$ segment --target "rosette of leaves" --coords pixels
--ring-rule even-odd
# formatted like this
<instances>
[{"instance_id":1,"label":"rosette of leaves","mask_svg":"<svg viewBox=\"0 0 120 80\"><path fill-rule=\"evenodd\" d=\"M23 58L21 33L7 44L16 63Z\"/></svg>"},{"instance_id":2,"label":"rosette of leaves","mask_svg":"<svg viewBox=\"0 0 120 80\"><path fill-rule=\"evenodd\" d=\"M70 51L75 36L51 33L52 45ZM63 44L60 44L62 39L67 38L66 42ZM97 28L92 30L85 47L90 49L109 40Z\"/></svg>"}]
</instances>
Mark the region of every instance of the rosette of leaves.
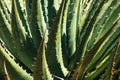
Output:
<instances>
[{"instance_id":1,"label":"rosette of leaves","mask_svg":"<svg viewBox=\"0 0 120 80\"><path fill-rule=\"evenodd\" d=\"M120 15L119 17L120 11L120 0L0 0L0 80L7 80L97 80L119 80L120 74L120 46L119 48L120 42Z\"/></svg>"}]
</instances>

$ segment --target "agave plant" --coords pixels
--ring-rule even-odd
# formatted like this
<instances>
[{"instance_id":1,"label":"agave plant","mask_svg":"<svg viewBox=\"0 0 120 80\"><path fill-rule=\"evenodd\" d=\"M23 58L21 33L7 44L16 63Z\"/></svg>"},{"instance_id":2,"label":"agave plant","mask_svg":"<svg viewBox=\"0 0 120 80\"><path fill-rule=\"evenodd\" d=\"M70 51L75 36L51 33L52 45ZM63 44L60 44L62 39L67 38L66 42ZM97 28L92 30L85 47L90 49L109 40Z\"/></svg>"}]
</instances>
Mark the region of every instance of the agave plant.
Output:
<instances>
[{"instance_id":1,"label":"agave plant","mask_svg":"<svg viewBox=\"0 0 120 80\"><path fill-rule=\"evenodd\" d=\"M58 80L120 80L120 38L119 40L120 34L120 0L0 0L0 80Z\"/></svg>"}]
</instances>

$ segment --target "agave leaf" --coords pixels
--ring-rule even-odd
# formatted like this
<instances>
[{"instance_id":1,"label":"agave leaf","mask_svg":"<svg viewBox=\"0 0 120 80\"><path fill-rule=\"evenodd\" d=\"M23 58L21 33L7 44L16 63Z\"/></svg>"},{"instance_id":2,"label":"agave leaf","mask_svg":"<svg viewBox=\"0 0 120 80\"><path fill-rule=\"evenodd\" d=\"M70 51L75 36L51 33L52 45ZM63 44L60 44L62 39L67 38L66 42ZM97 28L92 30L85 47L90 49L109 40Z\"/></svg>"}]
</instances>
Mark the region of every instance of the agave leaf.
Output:
<instances>
[{"instance_id":1,"label":"agave leaf","mask_svg":"<svg viewBox=\"0 0 120 80\"><path fill-rule=\"evenodd\" d=\"M9 8L11 7L8 7L6 2L9 2L9 1L4 2L6 1L1 0L0 2L1 6L2 9L5 15L5 16L9 23L10 23L10 11ZM10 4L11 3L9 3L9 4Z\"/></svg>"},{"instance_id":2,"label":"agave leaf","mask_svg":"<svg viewBox=\"0 0 120 80\"><path fill-rule=\"evenodd\" d=\"M72 80L80 80L84 79L87 80L91 80L98 79L102 75L101 79L108 78L118 79L120 70L119 71L120 65L120 59L119 48L115 56L111 53L116 45L118 37L120 36L120 17L118 18L120 11L120 0L7 0L0 0L0 69L1 67L0 73L5 72L4 62L5 59L6 63L6 67L9 75L12 80L23 80L56 80L61 79L59 80L67 79L69 80L72 75ZM23 68L27 70L33 70L33 77L28 74ZM34 67L32 67L35 55L38 53L36 61ZM115 62L115 66L111 65ZM115 71L113 71L113 67L114 67ZM15 64L20 62L20 64ZM107 69L107 64L109 66ZM19 66L24 66L22 68ZM109 60L111 61L109 64ZM45 31L46 28L46 33Z\"/></svg>"},{"instance_id":3,"label":"agave leaf","mask_svg":"<svg viewBox=\"0 0 120 80\"><path fill-rule=\"evenodd\" d=\"M80 27L84 27L82 26L86 23L85 22L87 19L91 10L92 10L93 6L96 1L97 0L92 0L88 1L86 0L86 2L83 1L81 5L83 6L82 9L82 13L85 13L81 15L81 18Z\"/></svg>"},{"instance_id":4,"label":"agave leaf","mask_svg":"<svg viewBox=\"0 0 120 80\"><path fill-rule=\"evenodd\" d=\"M9 0L0 0L4 2L7 7L7 8L11 13L11 6L12 0L7 1Z\"/></svg>"},{"instance_id":5,"label":"agave leaf","mask_svg":"<svg viewBox=\"0 0 120 80\"><path fill-rule=\"evenodd\" d=\"M29 36L30 38L31 36L28 22L30 21L27 21L27 14L26 16L27 12L25 4L25 1L23 0L17 0L16 3L18 5L16 5L18 13L19 13L19 16L23 25L23 27L24 27L26 31Z\"/></svg>"},{"instance_id":6,"label":"agave leaf","mask_svg":"<svg viewBox=\"0 0 120 80\"><path fill-rule=\"evenodd\" d=\"M113 1L115 0L113 0L111 5L110 6L108 10L111 9L111 12L109 14L111 15L106 15L106 21L104 22L103 29L101 33L101 36L103 36L108 29L110 25L111 26L116 19L119 15L120 11L120 7L119 0Z\"/></svg>"},{"instance_id":7,"label":"agave leaf","mask_svg":"<svg viewBox=\"0 0 120 80\"><path fill-rule=\"evenodd\" d=\"M39 28L37 22L37 9L38 11L37 4L37 0L33 0L32 3L31 11L32 9L31 13L30 20L30 28L33 40L36 48L37 48L38 50L39 46L41 39Z\"/></svg>"},{"instance_id":8,"label":"agave leaf","mask_svg":"<svg viewBox=\"0 0 120 80\"><path fill-rule=\"evenodd\" d=\"M88 47L87 49L90 50L91 47L92 49L93 44L95 44L98 40L103 34L104 29L108 30L106 29L108 29L108 24L112 24L112 23L116 18L116 16L117 18L120 10L119 5L116 1L114 3L115 4L113 5L113 3L111 3L112 2L114 1L115 0L112 1L108 1L106 4L105 2L105 7L107 4L108 8L108 11L107 9L103 16L108 14L105 14L109 12L111 14L107 15L111 17L111 18L107 19L105 22L104 21L104 18L100 19L100 23L98 22L96 23L99 23L99 25L96 24L96 28L93 33L95 33L97 34L93 34L92 38L89 40ZM116 27L116 29L115 27L113 32L112 30L112 33L110 35L104 42L101 46L101 47L98 52L97 52L95 56L90 63L87 68L91 66L96 62L98 62L98 58L100 60L104 59L102 58L100 59L101 56L106 57L102 55L107 55L105 54L104 54L106 50L107 49L112 50L108 48L111 46L115 47L113 46L115 46L114 43L115 43L117 38L118 38L120 32L119 31L120 27L119 29L119 23ZM102 25L103 25L100 30L97 28L101 28L97 26L99 26ZM100 24L102 22L104 22L105 23L104 24ZM112 4L108 6L109 3ZM111 19L112 18L112 22L111 20L110 22ZM113 6L114 6L115 7L111 7ZM115 14L117 15L114 15Z\"/></svg>"},{"instance_id":9,"label":"agave leaf","mask_svg":"<svg viewBox=\"0 0 120 80\"><path fill-rule=\"evenodd\" d=\"M41 4L43 12L45 22L48 23L49 22L48 19L48 0L41 0L41 1L42 6Z\"/></svg>"},{"instance_id":10,"label":"agave leaf","mask_svg":"<svg viewBox=\"0 0 120 80\"><path fill-rule=\"evenodd\" d=\"M30 20L32 6L31 7L32 1L33 0L26 0L25 3L26 7L25 5L26 11L27 15L26 13L28 20L28 22L30 22L29 18Z\"/></svg>"},{"instance_id":11,"label":"agave leaf","mask_svg":"<svg viewBox=\"0 0 120 80\"><path fill-rule=\"evenodd\" d=\"M54 6L56 11L58 11L61 3L63 1L61 0L53 0L53 6Z\"/></svg>"},{"instance_id":12,"label":"agave leaf","mask_svg":"<svg viewBox=\"0 0 120 80\"><path fill-rule=\"evenodd\" d=\"M18 2L15 0L13 0L12 3L12 8L11 21L12 35L13 39L14 43L13 41L14 45L14 50L16 50L16 53L15 54L13 53L16 57L22 61L25 65L31 69L32 69L32 66L31 65L33 64L33 60L35 59L33 59L36 53L37 53L36 50L30 40L29 35L28 35L26 30L23 24L19 15L21 15L17 12L19 11L18 8L20 7L17 7Z\"/></svg>"},{"instance_id":13,"label":"agave leaf","mask_svg":"<svg viewBox=\"0 0 120 80\"><path fill-rule=\"evenodd\" d=\"M80 34L78 37L77 49L75 53L74 58L75 60L72 61L71 64L75 63L73 66L73 68L76 68L77 64L76 66L76 61L77 63L81 61L82 58L80 57L84 56L87 50L87 44L91 37L95 26L94 25L95 22L97 18L98 14L98 11L99 13L102 6L104 3L104 1L100 1L98 2L95 0L93 2L89 1L87 6L85 7L85 11L83 15L81 15L83 20L80 22L80 26L79 26L81 30L79 34ZM83 16L85 15L86 15L86 20L86 22L85 22L83 26L83 22L82 21L85 20L83 18L82 17L85 17ZM89 14L87 12L89 11ZM87 14L88 14L87 16L86 13ZM83 5L84 7L84 4ZM87 9L88 8L90 9Z\"/></svg>"},{"instance_id":14,"label":"agave leaf","mask_svg":"<svg viewBox=\"0 0 120 80\"><path fill-rule=\"evenodd\" d=\"M79 43L80 34L82 29L81 22L82 22L82 18L81 20L83 13L83 4L82 0L80 0L78 5L78 9L76 10L78 10L77 17L77 24L76 22L78 29L77 28L76 39L76 43ZM80 45L76 44L76 48Z\"/></svg>"},{"instance_id":15,"label":"agave leaf","mask_svg":"<svg viewBox=\"0 0 120 80\"><path fill-rule=\"evenodd\" d=\"M88 73L85 77L85 80L89 80L90 79L90 80L93 80L94 78L97 77L99 74L104 71L104 69L106 69L106 66L107 68L109 67L108 65L110 64L110 59L111 59L111 56L113 53L112 53L113 48L115 48L116 45L116 41L114 42L115 46L112 46L112 48L110 50L109 49L105 53L107 53L107 55L106 54L102 54L107 56L102 57L101 60L98 60L96 64L93 64L95 68L95 70L93 70L92 72L91 71L90 72L85 72ZM108 70L105 71L108 72ZM110 80L110 79L107 79L107 80ZM94 59L91 61L92 62ZM107 58L107 60L105 60ZM105 74L103 76L105 76ZM108 77L107 75L106 77ZM97 55L96 56L97 57ZM103 63L103 62L105 62ZM116 39L115 39L116 40ZM103 48L104 48L104 47ZM101 50L102 51L102 50ZM111 54L111 55L110 54ZM100 59L100 58L99 58ZM102 64L101 63L102 63ZM107 67L108 66L108 67ZM93 68L92 68L93 69Z\"/></svg>"},{"instance_id":16,"label":"agave leaf","mask_svg":"<svg viewBox=\"0 0 120 80\"><path fill-rule=\"evenodd\" d=\"M93 44L97 42L98 40L98 38L99 40L101 36L103 36L102 32L104 29L108 29L105 27L108 27L113 24L111 23L115 21L114 20L118 17L119 11L119 6L117 2L113 0L110 0L105 3L104 4L102 7L100 12L96 20L94 25L95 27L93 30L92 34L90 35L92 35L90 39L89 40L87 49L90 50L88 49L92 48ZM108 26L104 25L106 24L111 24ZM113 21L108 21L108 20L112 20ZM111 18L108 17L111 16ZM95 33L97 34L94 34Z\"/></svg>"},{"instance_id":17,"label":"agave leaf","mask_svg":"<svg viewBox=\"0 0 120 80\"><path fill-rule=\"evenodd\" d=\"M78 18L76 17L80 17L78 15L79 10L78 9L80 1L81 0L76 0L74 1L75 0L69 2L69 6L67 16L67 25L66 23L67 27L66 25L67 29L68 45L68 48L69 58L71 58L75 52L76 48L76 37L77 33L76 35L78 29L79 29L77 24L78 20L77 22Z\"/></svg>"},{"instance_id":18,"label":"agave leaf","mask_svg":"<svg viewBox=\"0 0 120 80\"><path fill-rule=\"evenodd\" d=\"M31 19L30 24L30 28L33 40L37 49L39 48L39 45L43 35L44 31L46 28L46 24L44 18L43 12L41 4L41 0L34 0L32 3L32 9L30 10L32 10L30 18Z\"/></svg>"},{"instance_id":19,"label":"agave leaf","mask_svg":"<svg viewBox=\"0 0 120 80\"><path fill-rule=\"evenodd\" d=\"M109 55L109 52L114 48L117 41L118 36L119 38L120 33L120 29L119 24L117 25L116 26L114 29L115 30L111 32L110 36L108 36L108 37L103 43L93 58L89 64L86 69L87 71L91 70L92 67L92 69L95 68L90 66L100 63L98 62L101 61L108 55Z\"/></svg>"},{"instance_id":20,"label":"agave leaf","mask_svg":"<svg viewBox=\"0 0 120 80\"><path fill-rule=\"evenodd\" d=\"M46 53L46 57L48 64L48 68L49 66L50 71L53 75L58 74L55 76L65 77L68 72L66 68L65 69L62 56L62 52L60 51L62 51L61 46L61 21L63 13L65 2L64 0L63 0L61 4L60 8L56 17L55 20L54 24L51 26L51 29L48 36L49 39L47 45ZM58 69L55 68L56 66L57 68Z\"/></svg>"},{"instance_id":21,"label":"agave leaf","mask_svg":"<svg viewBox=\"0 0 120 80\"><path fill-rule=\"evenodd\" d=\"M6 46L11 50L9 51L13 51L14 52L12 47L9 45L13 45L12 42L10 44L9 40L12 40L11 33L10 21L8 17L9 15L10 17L10 14L8 8L6 6L2 6L6 4L1 0L0 3L0 36L3 41L4 39L4 43L8 45Z\"/></svg>"},{"instance_id":22,"label":"agave leaf","mask_svg":"<svg viewBox=\"0 0 120 80\"><path fill-rule=\"evenodd\" d=\"M92 14L93 15L94 18L91 18L90 16L89 16L88 16L88 20L89 20L89 18L90 17L90 19L90 21L87 21L85 22L87 22L86 25L87 26L84 26L82 31L81 34L81 39L83 39L79 41L81 41L79 46L80 48L78 52L79 53L83 53L83 57L84 55L87 51L88 50L90 50L93 46L104 34L103 35L104 31L104 30L108 30L109 26L113 24L111 23L115 21L114 20L118 17L119 11L120 10L119 7L118 1L110 0L106 2L104 1L99 1L101 2L101 6L100 3L95 4L97 5L98 4L102 7L99 7L97 11L95 10L92 11L94 12L95 12L95 14L93 14L92 13L91 11L91 16ZM100 12L98 15L98 11L100 10ZM86 27L88 26L89 26L87 30ZM91 34L89 36L88 38L88 34ZM94 16L97 16L96 17L96 20L95 17ZM105 8L103 7L106 6ZM96 7L95 9L97 9ZM88 32L90 31L90 33ZM113 6L115 7L112 7ZM90 30L91 29L91 32Z\"/></svg>"},{"instance_id":23,"label":"agave leaf","mask_svg":"<svg viewBox=\"0 0 120 80\"><path fill-rule=\"evenodd\" d=\"M81 30L80 26L81 22L80 19L82 15L82 8L83 4L82 6L82 0L74 0L76 1L72 0L70 1L69 2L67 16L66 31L67 35L66 33L67 37L67 43L66 41L67 45L68 52L67 50L68 54L68 59L70 66L69 64L69 69L72 69L75 61L73 60L74 58L74 56L76 52L76 48L79 48L78 44L79 46L79 43L80 39L79 41L80 36L79 38L80 34L80 28ZM80 55L79 56L80 58Z\"/></svg>"},{"instance_id":24,"label":"agave leaf","mask_svg":"<svg viewBox=\"0 0 120 80\"><path fill-rule=\"evenodd\" d=\"M76 58L77 56L76 60L77 58L76 62L80 62L82 58L81 57L85 55L87 49L87 45L88 41L91 37L91 35L93 31L95 26L94 25L95 22L97 18L98 14L99 11L100 13L100 10L104 2L105 1L98 1L100 2L95 1L94 0L92 4L91 2L91 6L93 6L89 9L91 10L88 15L87 19L84 25L82 27L82 23L81 22L82 29L80 34L78 47L79 47L76 51L76 56L77 54Z\"/></svg>"},{"instance_id":25,"label":"agave leaf","mask_svg":"<svg viewBox=\"0 0 120 80\"><path fill-rule=\"evenodd\" d=\"M4 61L5 59L6 63L6 67L9 75L12 80L33 80L32 76L29 75L31 74L28 74L24 69L23 71L22 67L18 66L20 65L16 63L15 60L15 59L10 53L6 52L5 46L4 46L2 42L0 42L0 54L2 57L1 56L1 61ZM1 66L4 66L3 62Z\"/></svg>"},{"instance_id":26,"label":"agave leaf","mask_svg":"<svg viewBox=\"0 0 120 80\"><path fill-rule=\"evenodd\" d=\"M120 43L119 41L120 39L119 39L117 44L114 49L115 50L111 52L113 53L111 54L109 59L108 66L105 72L101 77L99 80L104 80L102 79L107 80L115 80L113 79L118 80L118 78L119 80L118 75L120 72L119 68L117 71L118 66L117 68L118 65L116 63L116 58L117 60L119 58L118 53L120 51L118 51ZM115 55L115 56L114 57L114 55ZM116 76L117 76L117 77L116 78Z\"/></svg>"},{"instance_id":27,"label":"agave leaf","mask_svg":"<svg viewBox=\"0 0 120 80\"><path fill-rule=\"evenodd\" d=\"M81 79L82 79L82 77L84 73L84 71L91 60L94 56L96 52L97 52L101 45L110 34L115 26L117 26L115 25L119 23L118 22L120 19L120 17L118 17L110 28L102 38L100 39L99 40L90 51L88 51L86 55L83 59L81 63L76 70L74 74L72 79L74 80Z\"/></svg>"},{"instance_id":28,"label":"agave leaf","mask_svg":"<svg viewBox=\"0 0 120 80\"><path fill-rule=\"evenodd\" d=\"M105 76L106 74L105 80L112 80L113 76L112 73L113 75L114 64L115 58L118 50L119 44L120 46L119 41L116 46L114 51L113 52L110 56L111 56L110 59L110 61L106 71L106 73Z\"/></svg>"},{"instance_id":29,"label":"agave leaf","mask_svg":"<svg viewBox=\"0 0 120 80\"><path fill-rule=\"evenodd\" d=\"M102 54L102 57L99 57L99 60L96 61L96 63L93 64L91 64L94 65L93 67L89 67L90 63L92 63L96 57L98 57L99 55L95 55L94 58L91 60L91 62L88 64L87 68L86 68L86 73L88 73L85 78L86 80L89 80L90 79L90 80L93 80L95 77L98 77L98 75L100 75L101 74L101 72L104 72L104 69L106 69L106 67L107 67L110 59L109 59L111 52L116 45L116 43L117 41L115 41L113 40L113 42L110 43L109 42L107 44L110 44L111 46L110 47L106 47L106 46L102 47L102 50L100 49L100 52L98 51L98 53L97 54ZM91 68L88 70L88 67ZM103 63L103 65L100 64ZM113 44L115 44L114 46ZM104 48L106 49L104 50ZM107 58L107 60L105 60ZM105 62L103 63L103 61ZM114 35L115 36L115 35ZM113 37L113 36L112 37ZM115 39L116 40L116 39ZM102 50L103 50L103 51Z\"/></svg>"},{"instance_id":30,"label":"agave leaf","mask_svg":"<svg viewBox=\"0 0 120 80\"><path fill-rule=\"evenodd\" d=\"M38 24L41 35L42 37L44 33L44 32L47 27L46 26L47 24L45 22L42 9L41 2L42 1L38 0L37 5L37 10L38 8L37 13L37 24ZM47 30L46 33L47 35ZM46 39L47 41L47 36Z\"/></svg>"},{"instance_id":31,"label":"agave leaf","mask_svg":"<svg viewBox=\"0 0 120 80\"><path fill-rule=\"evenodd\" d=\"M49 26L50 28L53 24L53 21L56 16L57 11L55 10L54 3L55 0L50 0L52 1L48 1L48 20Z\"/></svg>"},{"instance_id":32,"label":"agave leaf","mask_svg":"<svg viewBox=\"0 0 120 80\"><path fill-rule=\"evenodd\" d=\"M61 25L61 41L62 53L63 57L62 55L63 59L64 62L66 68L67 66L68 68L68 58L69 56L67 46L67 34L66 27L67 23L66 25L67 21L67 15L69 4L69 0L67 0L66 5L66 7L63 14L63 17ZM65 45L62 45L63 44Z\"/></svg>"},{"instance_id":33,"label":"agave leaf","mask_svg":"<svg viewBox=\"0 0 120 80\"><path fill-rule=\"evenodd\" d=\"M100 3L98 3L95 5L99 4L101 7L101 8L99 7L96 13L95 10L93 10L93 14L95 12L96 16L96 20L94 16L94 18L91 18L92 17L91 15L90 19L92 22L88 21L87 21L86 25L87 25L89 24L88 30L87 28L85 32L82 31L81 33L81 37L82 36L84 37L79 38L82 39L82 43L81 41L79 45L80 49L79 49L75 52L78 53L78 55L76 56L78 56L77 60L78 58L77 62L79 62L80 56L82 54L79 54L80 53L85 54L83 53L87 53L87 51L89 51L92 47L93 49L94 44L104 35L102 31L104 31L103 28L107 30L109 29L108 27L113 24L113 23L118 16L119 12L119 5L118 1L111 0L107 1L99 1L101 2L101 6ZM111 17L110 19L109 17L105 18L104 17L102 18L101 16L105 16L107 15ZM118 30L118 34L116 33L117 34L116 37L115 39L114 37L114 40L118 37L119 33L119 32ZM105 39L109 41L109 42L114 41L110 39ZM90 36L89 34L89 30L91 29L92 26L92 30L90 32ZM93 63L97 61L96 60L94 62L94 58L91 62L93 62ZM89 36L88 39L84 39L88 36L88 34ZM84 25L83 30L85 30L85 28L86 26L85 27ZM98 14L99 9L100 9L100 13ZM89 15L87 19L89 20ZM100 59L96 57L97 60ZM91 14L92 16L92 12L91 10ZM100 47L103 49L105 48ZM116 27L115 31L117 29ZM92 66L94 64L90 65ZM103 7L106 6L105 8ZM87 40L86 42L84 41ZM101 55L103 54L98 54ZM95 9L97 9L96 7ZM90 22L90 24L88 23ZM112 7L113 6L115 7ZM109 10L106 10L107 9ZM117 15L114 15L115 14ZM94 20L96 21L93 21ZM108 24L110 25L107 25ZM84 36L83 35L84 33Z\"/></svg>"},{"instance_id":34,"label":"agave leaf","mask_svg":"<svg viewBox=\"0 0 120 80\"><path fill-rule=\"evenodd\" d=\"M112 31L111 36L110 36L104 42L100 49L99 49L100 52L98 52L96 55L97 57L94 57L94 58L88 66L90 67L90 64L92 66L94 64L94 62L96 62L102 55L105 55L103 53L105 50L108 49L109 45L111 46L114 45L114 44L111 43L113 43L116 42L117 37L119 36L120 32L119 32L119 29L120 29L119 24L116 26L116 28L114 28L114 30ZM120 6L117 4L117 6L115 6L115 8L113 8L114 11L113 12L111 15L108 15L111 16L112 20L116 19L119 16L115 14L119 14L120 8L119 8ZM98 37L95 39L92 38L92 40L94 40L95 42L94 44L95 44L98 38ZM100 34L102 34L101 32L103 31L99 32L99 35L98 35L99 36ZM90 42L91 46L92 46L93 43L92 44ZM89 44L88 44L88 49L89 49ZM108 19L108 22L109 22L109 19ZM110 22L109 24L111 24ZM112 17L112 16L114 16ZM106 25L107 26L107 25ZM104 27L105 27L105 26ZM107 28L106 28L107 29ZM95 37L95 36L94 36ZM91 39L90 39L91 40ZM106 46L106 47L105 46ZM107 46L108 46L108 47ZM101 50L102 49L102 50Z\"/></svg>"},{"instance_id":35,"label":"agave leaf","mask_svg":"<svg viewBox=\"0 0 120 80\"><path fill-rule=\"evenodd\" d=\"M120 58L120 46L119 46L118 50L116 56L114 68L115 69L113 73L113 75L114 77L119 75L120 71L119 69L120 63L119 59L120 60L119 56ZM120 45L120 37L119 39L119 45Z\"/></svg>"},{"instance_id":36,"label":"agave leaf","mask_svg":"<svg viewBox=\"0 0 120 80\"><path fill-rule=\"evenodd\" d=\"M94 80L95 76L96 77L107 67L109 59L109 54L107 57L100 62L99 63L96 67L95 70L89 73L88 71L88 73L85 77L84 79L87 80Z\"/></svg>"},{"instance_id":37,"label":"agave leaf","mask_svg":"<svg viewBox=\"0 0 120 80\"><path fill-rule=\"evenodd\" d=\"M52 79L52 75L51 75L46 61L45 50L45 40L46 30L45 33L41 42L40 46L37 57L36 58L35 64L34 65L33 74L34 80L54 80Z\"/></svg>"}]
</instances>

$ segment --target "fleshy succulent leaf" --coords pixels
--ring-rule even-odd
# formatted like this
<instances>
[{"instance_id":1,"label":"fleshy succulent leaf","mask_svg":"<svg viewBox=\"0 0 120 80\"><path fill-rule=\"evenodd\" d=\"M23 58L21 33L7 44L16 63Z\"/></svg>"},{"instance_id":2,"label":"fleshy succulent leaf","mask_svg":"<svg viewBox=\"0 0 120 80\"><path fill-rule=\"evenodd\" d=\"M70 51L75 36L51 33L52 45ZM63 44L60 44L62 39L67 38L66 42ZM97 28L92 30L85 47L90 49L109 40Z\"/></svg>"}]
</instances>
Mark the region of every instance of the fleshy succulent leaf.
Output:
<instances>
[{"instance_id":1,"label":"fleshy succulent leaf","mask_svg":"<svg viewBox=\"0 0 120 80\"><path fill-rule=\"evenodd\" d=\"M113 76L114 68L115 63L114 65L115 61L115 59L118 49L119 45L120 45L118 41L117 45L116 45L114 50L110 56L110 60L108 61L110 61L107 68L106 72L105 76L106 74L105 80L112 80Z\"/></svg>"},{"instance_id":2,"label":"fleshy succulent leaf","mask_svg":"<svg viewBox=\"0 0 120 80\"><path fill-rule=\"evenodd\" d=\"M103 70L107 67L109 59L109 55L105 58L103 59L105 60L103 60L97 65L95 70L94 70L89 73L88 71L88 73L85 77L84 79L87 80L92 80L96 78Z\"/></svg>"},{"instance_id":3,"label":"fleshy succulent leaf","mask_svg":"<svg viewBox=\"0 0 120 80\"><path fill-rule=\"evenodd\" d=\"M36 58L36 59L33 70L33 74L34 80L53 80L52 77L52 73L51 75L47 64L45 52L45 42L46 30L43 37L43 38L41 42L40 46L37 57Z\"/></svg>"},{"instance_id":4,"label":"fleshy succulent leaf","mask_svg":"<svg viewBox=\"0 0 120 80\"><path fill-rule=\"evenodd\" d=\"M12 8L11 21L12 35L13 40L14 48L17 52L15 52L15 56L19 59L21 60L19 61L23 61L25 65L31 69L32 69L32 66L31 66L33 63L34 57L37 52L36 51L34 46L33 48L33 44L32 44L28 34L27 33L25 28L23 24L19 15L21 14L19 12L18 14L18 9L17 5L18 1L14 0L12 0Z\"/></svg>"},{"instance_id":5,"label":"fleshy succulent leaf","mask_svg":"<svg viewBox=\"0 0 120 80\"><path fill-rule=\"evenodd\" d=\"M95 54L98 50L101 45L110 34L115 26L118 24L120 17L118 17L110 28L102 38L100 39L99 40L90 51L89 50L84 58L83 56L83 59L81 63L79 65L74 74L72 79L74 80L81 79L82 79L84 72L84 71L91 60L94 56Z\"/></svg>"},{"instance_id":6,"label":"fleshy succulent leaf","mask_svg":"<svg viewBox=\"0 0 120 80\"><path fill-rule=\"evenodd\" d=\"M33 40L36 47L38 50L40 42L42 38L43 33L45 28L43 27L47 27L45 25L44 16L43 18L43 13L41 5L41 0L33 0L32 3L31 10L30 23L30 28Z\"/></svg>"},{"instance_id":7,"label":"fleshy succulent leaf","mask_svg":"<svg viewBox=\"0 0 120 80\"><path fill-rule=\"evenodd\" d=\"M2 42L0 42L0 51L1 57L2 55L1 61L4 61L5 59L6 63L6 67L9 75L11 79L16 80L24 80L28 79L29 80L33 80L32 76L29 75L31 74L28 74L24 69L23 71L22 67L18 66L20 65L16 63L15 60L15 59L10 53L6 52L6 49ZM4 64L3 62L2 66Z\"/></svg>"},{"instance_id":8,"label":"fleshy succulent leaf","mask_svg":"<svg viewBox=\"0 0 120 80\"><path fill-rule=\"evenodd\" d=\"M63 0L60 7L56 17L55 17L54 21L55 21L51 27L52 30L50 31L48 37L49 39L47 45L51 45L52 46L47 46L46 53L46 57L48 64L48 68L49 66L50 71L54 76L56 72L58 74L55 76L64 77L66 76L68 72L66 68L65 69L62 56L62 52L60 51L62 51L61 46L61 21L62 17L65 4L65 0ZM58 69L55 68L56 66L57 68Z\"/></svg>"},{"instance_id":9,"label":"fleshy succulent leaf","mask_svg":"<svg viewBox=\"0 0 120 80\"><path fill-rule=\"evenodd\" d=\"M57 80L94 80L98 79L102 80L104 79L119 80L120 74L119 76L120 70L120 46L115 49L117 43L120 36L120 0L0 0L0 80L3 80L9 76L4 76L4 72L9 74L11 80ZM5 65L4 63L5 60Z\"/></svg>"}]
</instances>

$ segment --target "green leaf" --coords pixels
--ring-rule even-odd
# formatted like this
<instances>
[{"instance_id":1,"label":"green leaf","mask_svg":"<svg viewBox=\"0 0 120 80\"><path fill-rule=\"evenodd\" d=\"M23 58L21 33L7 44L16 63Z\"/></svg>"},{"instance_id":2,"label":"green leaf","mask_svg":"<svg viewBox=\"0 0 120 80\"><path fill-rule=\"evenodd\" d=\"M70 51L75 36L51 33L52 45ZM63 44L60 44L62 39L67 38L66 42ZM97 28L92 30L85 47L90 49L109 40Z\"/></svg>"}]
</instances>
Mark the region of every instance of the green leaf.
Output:
<instances>
[{"instance_id":1,"label":"green leaf","mask_svg":"<svg viewBox=\"0 0 120 80\"><path fill-rule=\"evenodd\" d=\"M50 70L50 72L54 75L61 77L65 77L66 76L68 72L66 68L65 69L62 56L61 41L61 22L64 8L65 4L65 1L63 0L60 7L57 15L55 19L53 20L55 21L53 25L52 24L51 29L49 33L48 38L49 39L47 43L46 55L47 63L48 61L48 66ZM56 67L58 68L55 68Z\"/></svg>"},{"instance_id":2,"label":"green leaf","mask_svg":"<svg viewBox=\"0 0 120 80\"><path fill-rule=\"evenodd\" d=\"M53 80L52 76L49 70L46 59L45 50L45 40L46 30L45 33L41 42L40 46L36 59L33 69L33 74L34 80Z\"/></svg>"},{"instance_id":3,"label":"green leaf","mask_svg":"<svg viewBox=\"0 0 120 80\"><path fill-rule=\"evenodd\" d=\"M113 75L111 74L113 74L114 66L115 59L118 49L119 45L120 45L118 41L117 45L116 45L114 50L110 56L110 58L109 62L106 72L105 76L106 74L105 80L112 80L113 79Z\"/></svg>"},{"instance_id":4,"label":"green leaf","mask_svg":"<svg viewBox=\"0 0 120 80\"><path fill-rule=\"evenodd\" d=\"M116 26L116 23L117 25L120 19L120 17L118 17L113 24L105 34L105 35L100 39L99 40L90 51L89 50L84 58L83 56L83 59L81 63L79 65L74 74L72 79L74 80L81 79L82 79L84 72L84 71L89 63L90 63L91 60L94 56L100 47L101 45L106 39L110 34L115 26Z\"/></svg>"},{"instance_id":5,"label":"green leaf","mask_svg":"<svg viewBox=\"0 0 120 80\"><path fill-rule=\"evenodd\" d=\"M15 62L16 59L12 56L14 55L12 55L8 52L6 52L6 47L2 44L4 43L0 42L0 56L2 56L0 59L2 62L5 60L6 62L6 66L8 73L10 77L10 79L15 80L33 80L32 76L29 75L31 74L28 74L24 69L23 71L22 67L18 66L20 65ZM2 66L4 66L4 63L2 63L1 67Z\"/></svg>"},{"instance_id":6,"label":"green leaf","mask_svg":"<svg viewBox=\"0 0 120 80\"><path fill-rule=\"evenodd\" d=\"M19 3L17 1L19 0L13 0L12 3L12 7L11 22L12 33L13 43L14 43L13 47L16 52L15 53L11 53L21 61L30 69L32 69L32 66L34 58L36 54L37 53L35 48L29 37L29 33L28 35L27 32L25 28L19 15L21 14L17 11L19 11L19 8L17 4Z\"/></svg>"},{"instance_id":7,"label":"green leaf","mask_svg":"<svg viewBox=\"0 0 120 80\"><path fill-rule=\"evenodd\" d=\"M92 72L88 72L84 79L87 80L94 80L94 78L101 74L104 69L106 69L106 68L108 64L109 59L109 55L100 62L99 63L96 67L95 70L91 71Z\"/></svg>"}]
</instances>

